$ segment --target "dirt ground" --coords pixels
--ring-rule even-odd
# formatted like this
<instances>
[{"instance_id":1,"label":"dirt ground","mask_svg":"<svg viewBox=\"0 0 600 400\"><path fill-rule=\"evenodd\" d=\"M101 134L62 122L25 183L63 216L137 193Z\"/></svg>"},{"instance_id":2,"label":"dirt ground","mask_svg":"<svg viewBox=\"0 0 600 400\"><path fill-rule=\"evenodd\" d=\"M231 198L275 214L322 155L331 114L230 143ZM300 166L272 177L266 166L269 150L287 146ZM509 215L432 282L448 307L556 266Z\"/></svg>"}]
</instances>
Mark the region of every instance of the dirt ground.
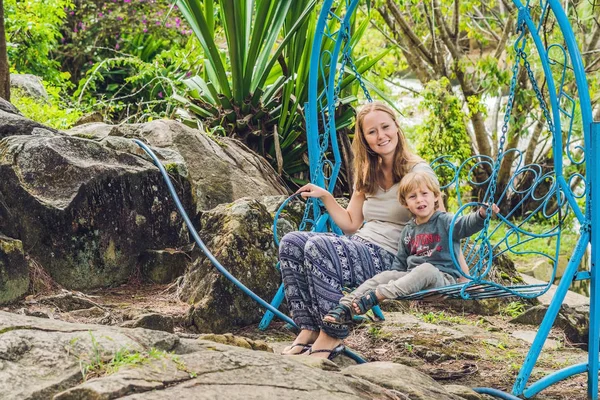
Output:
<instances>
[{"instance_id":1,"label":"dirt ground","mask_svg":"<svg viewBox=\"0 0 600 400\"><path fill-rule=\"evenodd\" d=\"M408 304L384 305L386 322L375 322L367 321L357 325L344 343L368 361L391 361L409 365L431 376L442 384L458 384L470 387L489 387L509 392L529 349L529 343L513 336L513 332L534 331L536 327L510 323L511 317L500 315L482 317L478 315L462 313L446 309L438 304L412 302ZM189 305L178 300L173 288L165 285L126 285L117 288L79 294L97 305L104 313L104 317L91 313L67 312L39 301L42 296L31 296L21 302L1 309L5 311L37 315L74 322L117 325L142 313L153 312L173 317L176 333L189 337L197 334L186 327L186 316ZM587 362L587 353L569 344L562 331L555 329L549 335L553 345L539 357L530 382L537 380L548 373L576 363ZM282 322L274 321L266 331L259 331L256 325L236 330L234 334L267 341L277 351L294 339L294 333L291 328ZM579 375L556 384L537 395L534 399L566 399L571 400L586 399L587 376ZM347 363L348 359L335 362Z\"/></svg>"}]
</instances>

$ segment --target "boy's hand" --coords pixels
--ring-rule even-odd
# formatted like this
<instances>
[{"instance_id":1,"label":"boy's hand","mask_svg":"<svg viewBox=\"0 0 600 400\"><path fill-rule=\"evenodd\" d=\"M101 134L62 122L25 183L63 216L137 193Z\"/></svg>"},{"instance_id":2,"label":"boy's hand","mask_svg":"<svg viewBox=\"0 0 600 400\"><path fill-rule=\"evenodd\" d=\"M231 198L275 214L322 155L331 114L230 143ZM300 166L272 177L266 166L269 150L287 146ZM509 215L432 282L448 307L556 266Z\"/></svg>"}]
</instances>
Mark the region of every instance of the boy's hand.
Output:
<instances>
[{"instance_id":1,"label":"boy's hand","mask_svg":"<svg viewBox=\"0 0 600 400\"><path fill-rule=\"evenodd\" d=\"M479 214L482 218L486 218L487 214L487 209L490 207L486 205L479 208ZM495 216L500 211L498 206L494 203L493 205L492 203L492 216Z\"/></svg>"}]
</instances>

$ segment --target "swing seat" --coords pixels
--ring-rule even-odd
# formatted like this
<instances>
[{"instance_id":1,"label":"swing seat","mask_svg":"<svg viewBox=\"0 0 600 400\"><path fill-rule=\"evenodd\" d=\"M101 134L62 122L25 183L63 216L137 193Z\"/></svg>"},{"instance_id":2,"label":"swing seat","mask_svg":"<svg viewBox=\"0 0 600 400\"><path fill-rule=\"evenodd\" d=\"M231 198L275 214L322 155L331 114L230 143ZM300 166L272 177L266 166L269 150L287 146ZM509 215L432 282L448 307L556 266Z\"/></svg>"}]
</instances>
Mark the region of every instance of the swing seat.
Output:
<instances>
[{"instance_id":1,"label":"swing seat","mask_svg":"<svg viewBox=\"0 0 600 400\"><path fill-rule=\"evenodd\" d=\"M504 298L517 296L529 298L538 296L546 291L547 284L521 285L503 286L492 282L478 283L466 282L442 287L424 290L419 292L397 298L397 300L425 300L439 296L445 299L459 299L482 300L496 298Z\"/></svg>"}]
</instances>

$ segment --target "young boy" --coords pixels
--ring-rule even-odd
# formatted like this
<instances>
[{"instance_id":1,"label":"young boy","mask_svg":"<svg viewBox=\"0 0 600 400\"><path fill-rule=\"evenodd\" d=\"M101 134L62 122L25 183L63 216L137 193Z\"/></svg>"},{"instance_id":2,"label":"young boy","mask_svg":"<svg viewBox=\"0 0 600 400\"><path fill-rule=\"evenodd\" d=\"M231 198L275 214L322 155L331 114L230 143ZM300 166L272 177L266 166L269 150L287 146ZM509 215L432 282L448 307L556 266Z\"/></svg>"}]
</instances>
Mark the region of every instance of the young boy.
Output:
<instances>
[{"instance_id":1,"label":"young boy","mask_svg":"<svg viewBox=\"0 0 600 400\"><path fill-rule=\"evenodd\" d=\"M398 252L391 269L376 275L362 284L354 291L340 300L340 304L328 313L323 320L323 330L332 337L342 338L348 335L348 324L353 314L363 314L384 299L391 299L411 294L423 290L455 284L461 276L452 262L451 250L458 254L461 239L471 236L483 228L487 210L483 207L468 215L456 219L453 234L452 249L448 248L448 234L453 215L437 210L437 200L440 195L439 184L429 174L420 172L410 172L401 180L398 190L399 201L403 206L407 207L414 217L404 228L401 235ZM491 208L494 214L498 212L498 208L494 203Z\"/></svg>"}]
</instances>

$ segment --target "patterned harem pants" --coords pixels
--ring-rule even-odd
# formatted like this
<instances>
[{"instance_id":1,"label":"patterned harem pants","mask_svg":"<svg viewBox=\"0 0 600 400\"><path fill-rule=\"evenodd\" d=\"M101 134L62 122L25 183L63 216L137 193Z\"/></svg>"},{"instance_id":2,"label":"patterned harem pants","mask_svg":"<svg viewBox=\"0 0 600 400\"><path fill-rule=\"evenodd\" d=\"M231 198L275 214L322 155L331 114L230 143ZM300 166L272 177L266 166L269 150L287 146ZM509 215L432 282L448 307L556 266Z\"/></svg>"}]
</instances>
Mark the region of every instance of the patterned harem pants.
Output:
<instances>
[{"instance_id":1,"label":"patterned harem pants","mask_svg":"<svg viewBox=\"0 0 600 400\"><path fill-rule=\"evenodd\" d=\"M390 269L395 255L368 241L356 236L339 236L331 233L291 232L281 239L279 251L281 272L289 309L293 320L302 329L316 331L320 329L322 317L338 304L344 287L356 287L368 279L379 273Z\"/></svg>"}]
</instances>

